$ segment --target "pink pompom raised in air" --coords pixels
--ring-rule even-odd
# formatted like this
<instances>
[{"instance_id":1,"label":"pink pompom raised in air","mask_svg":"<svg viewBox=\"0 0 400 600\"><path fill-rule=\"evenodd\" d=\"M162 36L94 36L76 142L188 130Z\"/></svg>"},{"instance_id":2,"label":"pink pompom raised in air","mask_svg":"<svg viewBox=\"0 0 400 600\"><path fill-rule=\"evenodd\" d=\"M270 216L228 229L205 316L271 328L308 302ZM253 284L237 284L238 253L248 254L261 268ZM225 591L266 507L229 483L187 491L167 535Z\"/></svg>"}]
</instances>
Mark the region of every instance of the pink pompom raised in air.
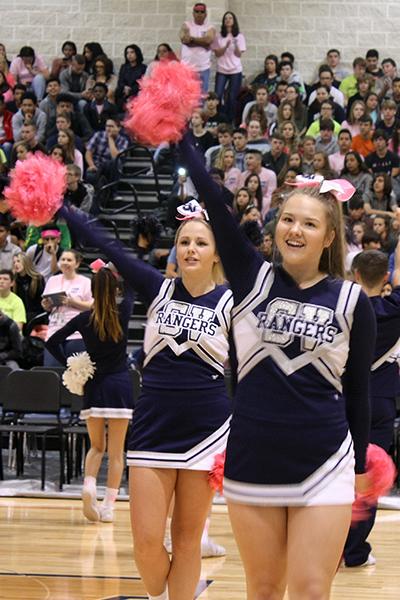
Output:
<instances>
[{"instance_id":1,"label":"pink pompom raised in air","mask_svg":"<svg viewBox=\"0 0 400 600\"><path fill-rule=\"evenodd\" d=\"M3 191L12 213L19 221L39 226L43 225L50 221L63 203L63 197L66 187L66 167L53 159L40 153L35 153L23 161L17 161L16 165L11 174L11 184Z\"/></svg>"},{"instance_id":2,"label":"pink pompom raised in air","mask_svg":"<svg viewBox=\"0 0 400 600\"><path fill-rule=\"evenodd\" d=\"M223 492L223 486L224 470L226 451L222 452L222 453L215 455L213 468L209 471L208 476L208 482L210 486L213 490L218 491L221 495Z\"/></svg>"},{"instance_id":3,"label":"pink pompom raised in air","mask_svg":"<svg viewBox=\"0 0 400 600\"><path fill-rule=\"evenodd\" d=\"M199 106L201 95L201 87L199 78L192 68L182 63L174 61L160 61L153 69L150 76L141 78L140 85L141 90L139 95L128 104L128 116L124 123L125 128L131 133L138 142L156 147L163 142L178 142L183 135L187 122L195 108Z\"/></svg>"},{"instance_id":4,"label":"pink pompom raised in air","mask_svg":"<svg viewBox=\"0 0 400 600\"><path fill-rule=\"evenodd\" d=\"M352 508L352 522L353 524L366 519L369 515L369 508L377 504L379 498L387 493L393 485L394 480L396 476L396 468L390 456L380 447L370 443L367 450L367 473L369 484L367 491L362 493L358 494Z\"/></svg>"}]
</instances>

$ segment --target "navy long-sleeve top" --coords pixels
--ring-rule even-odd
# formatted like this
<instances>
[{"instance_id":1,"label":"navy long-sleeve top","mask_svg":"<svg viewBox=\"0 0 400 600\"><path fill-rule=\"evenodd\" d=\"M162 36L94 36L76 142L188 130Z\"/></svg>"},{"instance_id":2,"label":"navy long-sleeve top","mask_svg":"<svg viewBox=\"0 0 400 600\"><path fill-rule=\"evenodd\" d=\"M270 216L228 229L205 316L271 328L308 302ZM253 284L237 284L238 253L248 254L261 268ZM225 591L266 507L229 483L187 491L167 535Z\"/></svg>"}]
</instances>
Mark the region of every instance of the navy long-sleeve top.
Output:
<instances>
[{"instance_id":1,"label":"navy long-sleeve top","mask_svg":"<svg viewBox=\"0 0 400 600\"><path fill-rule=\"evenodd\" d=\"M339 440L344 439L346 429L350 428L355 447L356 473L365 471L365 458L370 426L369 377L375 343L376 327L375 318L368 298L356 284L327 277L310 288L302 290L283 268L266 263L241 232L222 199L219 188L211 179L190 143L184 138L180 146L192 180L200 196L204 199L224 269L233 292L233 330L238 359L238 383L235 400L235 411L245 416L271 423L292 423L294 427L304 427L305 435L309 435L314 427L321 428L326 434L326 445L332 447Z\"/></svg>"}]
</instances>

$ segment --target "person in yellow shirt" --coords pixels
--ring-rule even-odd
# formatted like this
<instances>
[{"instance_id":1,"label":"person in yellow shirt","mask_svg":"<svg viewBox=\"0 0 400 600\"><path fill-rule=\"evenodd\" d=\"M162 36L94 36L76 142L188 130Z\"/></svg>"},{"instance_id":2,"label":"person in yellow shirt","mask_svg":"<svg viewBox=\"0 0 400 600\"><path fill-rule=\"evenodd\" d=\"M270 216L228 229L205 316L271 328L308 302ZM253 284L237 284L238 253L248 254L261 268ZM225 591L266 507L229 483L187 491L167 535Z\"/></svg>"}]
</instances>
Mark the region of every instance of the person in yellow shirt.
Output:
<instances>
[{"instance_id":1,"label":"person in yellow shirt","mask_svg":"<svg viewBox=\"0 0 400 600\"><path fill-rule=\"evenodd\" d=\"M364 75L365 75L366 71L367 64L365 59L361 57L356 57L353 62L353 74L345 78L340 85L339 89L343 94L345 98L347 104L348 99L357 93L358 91L357 83L359 78Z\"/></svg>"},{"instance_id":2,"label":"person in yellow shirt","mask_svg":"<svg viewBox=\"0 0 400 600\"><path fill-rule=\"evenodd\" d=\"M21 331L26 320L26 312L25 307L21 299L15 294L11 290L13 284L14 278L12 271L5 269L0 269L0 310L7 316L16 322L16 323Z\"/></svg>"}]
</instances>

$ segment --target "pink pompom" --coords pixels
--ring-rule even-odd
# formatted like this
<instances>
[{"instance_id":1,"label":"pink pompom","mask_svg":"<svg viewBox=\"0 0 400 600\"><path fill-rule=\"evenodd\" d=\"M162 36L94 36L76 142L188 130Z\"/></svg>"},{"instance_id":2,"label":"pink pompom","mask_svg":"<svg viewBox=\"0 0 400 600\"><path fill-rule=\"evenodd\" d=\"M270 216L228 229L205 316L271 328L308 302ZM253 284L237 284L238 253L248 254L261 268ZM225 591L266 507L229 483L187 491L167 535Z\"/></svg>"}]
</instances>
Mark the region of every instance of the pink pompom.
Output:
<instances>
[{"instance_id":1,"label":"pink pompom","mask_svg":"<svg viewBox=\"0 0 400 600\"><path fill-rule=\"evenodd\" d=\"M138 142L156 147L163 142L178 142L183 135L187 122L195 108L199 106L201 95L201 87L199 78L192 68L182 63L174 61L160 61L153 69L150 76L141 78L140 85L141 90L139 95L128 104L128 116L124 123L125 127Z\"/></svg>"},{"instance_id":2,"label":"pink pompom","mask_svg":"<svg viewBox=\"0 0 400 600\"><path fill-rule=\"evenodd\" d=\"M367 450L367 474L369 482L369 486L367 491L357 495L352 510L352 524L366 519L369 515L369 508L377 504L379 498L387 493L391 488L396 476L396 468L390 456L380 447L370 443Z\"/></svg>"},{"instance_id":3,"label":"pink pompom","mask_svg":"<svg viewBox=\"0 0 400 600\"><path fill-rule=\"evenodd\" d=\"M224 470L226 451L222 452L222 453L215 455L213 468L209 471L208 476L208 481L210 486L213 490L218 491L221 495L223 492L223 486Z\"/></svg>"},{"instance_id":4,"label":"pink pompom","mask_svg":"<svg viewBox=\"0 0 400 600\"><path fill-rule=\"evenodd\" d=\"M4 194L13 215L21 222L38 226L44 225L51 220L63 202L63 197L66 187L66 167L53 159L40 153L35 153L23 161L17 161L16 165L11 174L11 185L4 190Z\"/></svg>"}]
</instances>

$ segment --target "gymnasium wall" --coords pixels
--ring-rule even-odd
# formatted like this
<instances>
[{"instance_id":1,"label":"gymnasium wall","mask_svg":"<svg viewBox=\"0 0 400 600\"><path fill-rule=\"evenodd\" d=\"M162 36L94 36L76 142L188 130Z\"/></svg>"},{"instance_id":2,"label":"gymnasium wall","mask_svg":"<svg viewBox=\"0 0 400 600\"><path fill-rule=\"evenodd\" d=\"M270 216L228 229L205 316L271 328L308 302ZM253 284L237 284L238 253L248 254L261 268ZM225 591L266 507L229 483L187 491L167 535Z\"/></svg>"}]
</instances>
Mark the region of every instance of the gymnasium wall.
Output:
<instances>
[{"instance_id":1,"label":"gymnasium wall","mask_svg":"<svg viewBox=\"0 0 400 600\"><path fill-rule=\"evenodd\" d=\"M243 58L245 74L249 76L259 71L266 53L290 49L296 56L298 68L306 78L310 76L315 64L321 62L328 47L338 47L342 52L343 62L349 64L354 57L365 52L368 48L377 47L382 57L391 56L400 63L400 2L380 0L320 0L316 2L297 0L209 0L208 4L210 20L218 26L226 9L235 12L247 40L248 50ZM183 0L0 0L0 41L6 44L9 55L13 56L22 45L31 45L48 60L59 54L62 42L67 39L75 40L80 51L85 42L100 41L106 51L119 66L125 45L135 43L142 47L147 62L153 57L157 43L169 42L175 50L179 48L177 36L181 24L190 13L194 2Z\"/></svg>"}]
</instances>

